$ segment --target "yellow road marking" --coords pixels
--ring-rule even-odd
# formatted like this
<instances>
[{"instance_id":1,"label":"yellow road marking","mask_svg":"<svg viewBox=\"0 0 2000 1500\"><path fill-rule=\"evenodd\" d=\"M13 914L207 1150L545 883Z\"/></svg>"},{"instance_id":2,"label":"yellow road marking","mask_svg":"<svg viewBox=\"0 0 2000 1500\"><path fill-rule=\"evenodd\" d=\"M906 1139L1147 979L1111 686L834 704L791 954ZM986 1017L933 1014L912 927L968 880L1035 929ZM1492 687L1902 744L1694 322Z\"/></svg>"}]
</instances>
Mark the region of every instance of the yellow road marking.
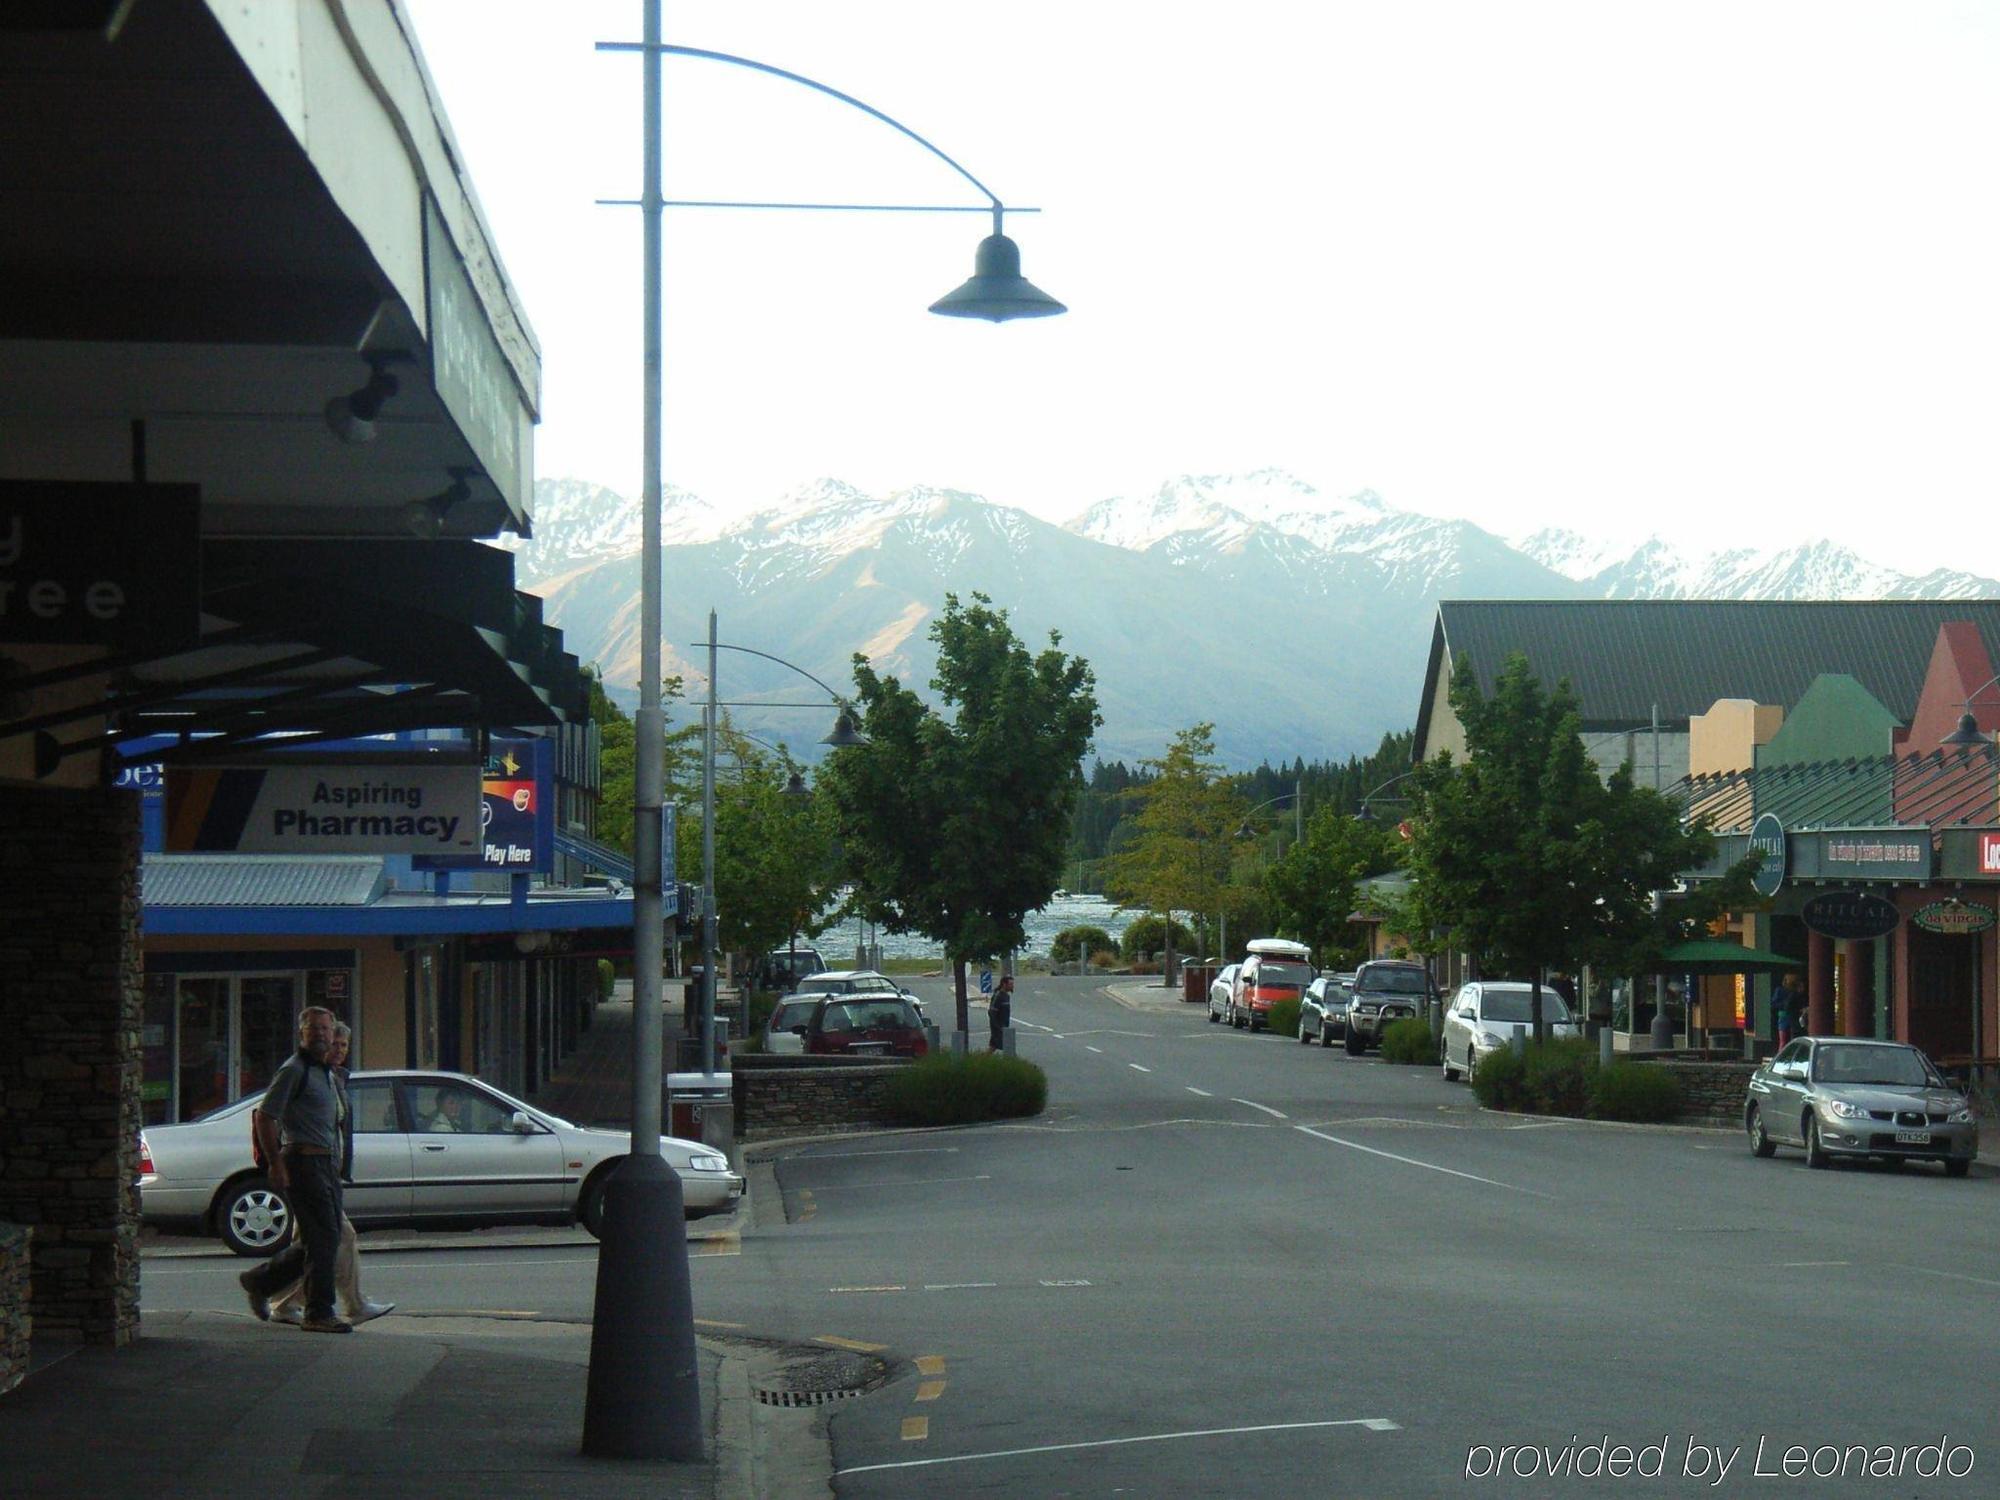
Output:
<instances>
[{"instance_id":1,"label":"yellow road marking","mask_svg":"<svg viewBox=\"0 0 2000 1500\"><path fill-rule=\"evenodd\" d=\"M879 1352L888 1347L882 1344L865 1342L834 1336L818 1336L813 1342L868 1353Z\"/></svg>"},{"instance_id":2,"label":"yellow road marking","mask_svg":"<svg viewBox=\"0 0 2000 1500\"><path fill-rule=\"evenodd\" d=\"M928 1418L922 1416L904 1417L901 1426L901 1436L903 1441L922 1441L928 1439Z\"/></svg>"},{"instance_id":3,"label":"yellow road marking","mask_svg":"<svg viewBox=\"0 0 2000 1500\"><path fill-rule=\"evenodd\" d=\"M947 1382L941 1379L921 1381L914 1398L918 1402L927 1402L936 1400L945 1392Z\"/></svg>"},{"instance_id":4,"label":"yellow road marking","mask_svg":"<svg viewBox=\"0 0 2000 1500\"><path fill-rule=\"evenodd\" d=\"M740 1233L734 1231L690 1242L690 1254L696 1256L736 1256L741 1254Z\"/></svg>"},{"instance_id":5,"label":"yellow road marking","mask_svg":"<svg viewBox=\"0 0 2000 1500\"><path fill-rule=\"evenodd\" d=\"M940 1376L945 1373L946 1361L942 1356L923 1356L916 1359L914 1363L919 1373L928 1376Z\"/></svg>"}]
</instances>

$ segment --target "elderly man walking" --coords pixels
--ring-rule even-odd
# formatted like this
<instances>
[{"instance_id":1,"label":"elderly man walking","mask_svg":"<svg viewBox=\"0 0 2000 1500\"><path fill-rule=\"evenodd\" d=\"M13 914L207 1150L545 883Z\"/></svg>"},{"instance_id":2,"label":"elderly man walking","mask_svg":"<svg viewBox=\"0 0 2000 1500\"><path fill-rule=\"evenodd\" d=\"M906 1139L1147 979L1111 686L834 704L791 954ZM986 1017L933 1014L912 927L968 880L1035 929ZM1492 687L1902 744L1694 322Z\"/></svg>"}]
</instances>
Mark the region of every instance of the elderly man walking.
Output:
<instances>
[{"instance_id":1,"label":"elderly man walking","mask_svg":"<svg viewBox=\"0 0 2000 1500\"><path fill-rule=\"evenodd\" d=\"M308 1332L348 1333L354 1325L334 1314L335 1273L342 1232L343 1206L340 1173L346 1099L330 1067L336 1022L330 1009L310 1006L299 1015L299 1050L279 1068L252 1119L272 1185L287 1194L295 1222L294 1239L282 1253L239 1276L257 1318L269 1319L271 1296L297 1279L303 1266L306 1284L306 1315L299 1326Z\"/></svg>"}]
</instances>

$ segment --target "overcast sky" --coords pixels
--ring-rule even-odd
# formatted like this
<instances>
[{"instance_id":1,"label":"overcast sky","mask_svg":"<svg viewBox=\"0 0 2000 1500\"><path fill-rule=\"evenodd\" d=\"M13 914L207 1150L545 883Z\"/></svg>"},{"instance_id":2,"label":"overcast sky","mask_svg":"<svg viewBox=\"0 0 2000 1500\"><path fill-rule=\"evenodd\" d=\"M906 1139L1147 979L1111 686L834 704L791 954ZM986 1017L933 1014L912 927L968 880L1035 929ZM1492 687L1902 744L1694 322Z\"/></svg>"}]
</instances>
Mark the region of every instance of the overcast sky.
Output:
<instances>
[{"instance_id":1,"label":"overcast sky","mask_svg":"<svg viewBox=\"0 0 2000 1500\"><path fill-rule=\"evenodd\" d=\"M921 3L684 0L666 5L667 40L757 58L851 93L932 140L1002 197L1045 212L1009 218L1028 276L1072 312L999 326L930 316L926 305L969 275L981 216L670 210L666 230L666 478L732 513L824 475L879 492L921 483L972 491L1054 520L1175 476L1283 467L1333 497L1369 487L1395 507L1465 517L1506 536L1553 524L1626 540L1656 531L1692 549L1834 537L1891 566L2000 572L2000 39L2000 4L1913 0L1466 0ZM506 263L541 339L546 385L537 470L638 492L640 259L637 211L592 204L639 192L640 65L592 43L639 36L638 0L406 0ZM666 196L978 205L978 192L913 143L859 112L793 84L706 61L667 60Z\"/></svg>"}]
</instances>

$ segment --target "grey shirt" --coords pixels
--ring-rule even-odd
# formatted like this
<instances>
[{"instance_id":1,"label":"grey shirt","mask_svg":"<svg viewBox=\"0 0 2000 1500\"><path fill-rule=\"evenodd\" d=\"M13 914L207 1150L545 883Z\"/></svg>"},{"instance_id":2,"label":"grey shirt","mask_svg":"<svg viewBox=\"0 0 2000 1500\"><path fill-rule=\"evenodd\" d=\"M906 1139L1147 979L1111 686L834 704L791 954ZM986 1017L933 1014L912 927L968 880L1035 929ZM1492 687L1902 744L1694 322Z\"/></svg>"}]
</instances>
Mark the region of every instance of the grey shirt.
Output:
<instances>
[{"instance_id":1,"label":"grey shirt","mask_svg":"<svg viewBox=\"0 0 2000 1500\"><path fill-rule=\"evenodd\" d=\"M299 1051L276 1073L259 1106L264 1115L280 1123L281 1146L303 1145L322 1148L339 1158L342 1150L341 1127L345 1111L343 1098L330 1069Z\"/></svg>"}]
</instances>

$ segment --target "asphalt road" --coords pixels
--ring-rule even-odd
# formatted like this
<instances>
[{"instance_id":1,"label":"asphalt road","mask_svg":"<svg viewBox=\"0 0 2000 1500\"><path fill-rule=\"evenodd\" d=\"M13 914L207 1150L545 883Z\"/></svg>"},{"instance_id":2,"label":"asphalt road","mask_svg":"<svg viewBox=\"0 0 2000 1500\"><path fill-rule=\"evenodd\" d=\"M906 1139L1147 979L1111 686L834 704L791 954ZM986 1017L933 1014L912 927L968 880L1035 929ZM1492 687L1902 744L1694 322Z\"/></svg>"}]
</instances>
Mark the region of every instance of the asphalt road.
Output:
<instances>
[{"instance_id":1,"label":"asphalt road","mask_svg":"<svg viewBox=\"0 0 2000 1500\"><path fill-rule=\"evenodd\" d=\"M879 1347L896 1372L884 1389L827 1408L842 1496L1533 1496L1639 1486L1648 1493L1852 1496L1991 1494L2000 1482L2000 1421L1991 1410L1992 1326L2000 1305L2000 1183L1982 1167L1961 1183L1928 1169L1807 1171L1796 1152L1760 1163L1732 1133L1526 1121L1479 1112L1467 1088L1438 1075L1206 1024L1201 1006L1123 1007L1088 980L1025 978L1015 1006L1021 1052L1049 1071L1051 1108L1033 1122L811 1142L752 1172L753 1222L690 1261L698 1316L709 1329ZM376 1250L364 1236L365 1286L415 1317L470 1313L565 1321L589 1316L596 1253L587 1239L515 1249ZM146 1306L226 1305L240 1261L147 1261ZM1608 1439L1640 1472L1592 1477ZM1940 1439L1964 1477L1920 1477ZM942 985L920 985L934 1017L949 1017ZM1806 1472L1783 1472L1792 1446L1805 1450ZM1717 1486L1713 1446L1732 1466Z\"/></svg>"}]
</instances>

